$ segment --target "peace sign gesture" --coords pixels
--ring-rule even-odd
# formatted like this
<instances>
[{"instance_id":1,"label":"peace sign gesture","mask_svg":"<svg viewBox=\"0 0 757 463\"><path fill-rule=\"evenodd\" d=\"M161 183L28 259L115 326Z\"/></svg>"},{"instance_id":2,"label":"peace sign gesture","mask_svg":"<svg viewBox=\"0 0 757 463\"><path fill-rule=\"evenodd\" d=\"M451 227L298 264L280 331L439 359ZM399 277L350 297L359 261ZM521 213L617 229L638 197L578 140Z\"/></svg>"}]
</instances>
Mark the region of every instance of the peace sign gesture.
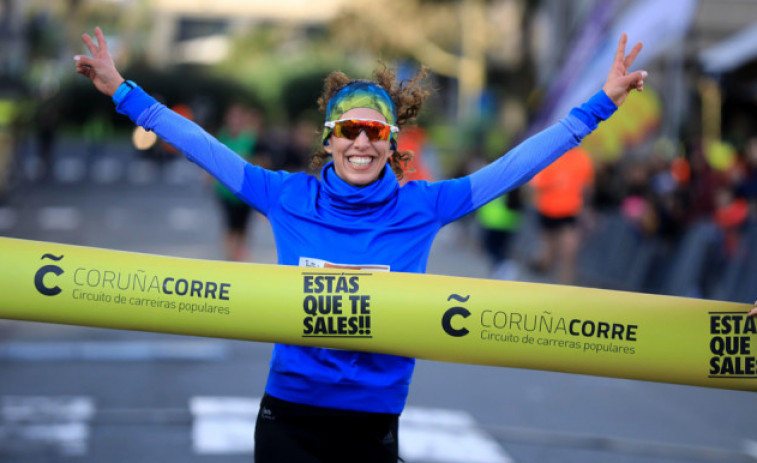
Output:
<instances>
[{"instance_id":1,"label":"peace sign gesture","mask_svg":"<svg viewBox=\"0 0 757 463\"><path fill-rule=\"evenodd\" d=\"M629 93L634 89L641 91L643 90L643 80L647 75L647 71L638 71L631 73L627 72L642 48L642 43L638 42L633 48L629 54L625 56L625 52L627 41L627 36L624 32L620 39L613 63L605 83L603 89L610 99L614 102L616 106L620 106L625 100Z\"/></svg>"},{"instance_id":2,"label":"peace sign gesture","mask_svg":"<svg viewBox=\"0 0 757 463\"><path fill-rule=\"evenodd\" d=\"M124 80L117 70L108 49L106 40L101 29L97 26L94 30L97 43L86 33L82 35L82 39L88 48L92 56L79 55L73 56L76 63L76 71L88 77L99 91L109 96L113 95Z\"/></svg>"}]
</instances>

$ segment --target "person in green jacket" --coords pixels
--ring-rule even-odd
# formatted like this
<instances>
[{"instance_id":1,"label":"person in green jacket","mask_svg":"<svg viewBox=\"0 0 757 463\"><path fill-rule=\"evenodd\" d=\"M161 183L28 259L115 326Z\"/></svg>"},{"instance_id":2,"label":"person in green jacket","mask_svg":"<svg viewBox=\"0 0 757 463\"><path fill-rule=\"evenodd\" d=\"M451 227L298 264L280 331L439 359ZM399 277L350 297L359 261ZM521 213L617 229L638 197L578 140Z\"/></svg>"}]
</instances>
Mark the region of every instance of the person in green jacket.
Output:
<instances>
[{"instance_id":1,"label":"person in green jacket","mask_svg":"<svg viewBox=\"0 0 757 463\"><path fill-rule=\"evenodd\" d=\"M226 111L223 125L217 134L217 139L247 161L257 164L267 164L265 156L257 152L261 122L260 114L241 103L234 103ZM224 237L223 241L224 259L232 261L248 261L251 256L246 243L249 222L252 215L252 208L236 196L219 182L214 180L214 192L219 202L224 218Z\"/></svg>"},{"instance_id":2,"label":"person in green jacket","mask_svg":"<svg viewBox=\"0 0 757 463\"><path fill-rule=\"evenodd\" d=\"M513 280L517 279L518 273L517 264L510 257L510 250L512 241L521 225L522 219L520 189L516 189L502 196L498 197L481 207L476 213L476 218L481 229L481 240L483 248L491 264L491 277L496 279Z\"/></svg>"}]
</instances>

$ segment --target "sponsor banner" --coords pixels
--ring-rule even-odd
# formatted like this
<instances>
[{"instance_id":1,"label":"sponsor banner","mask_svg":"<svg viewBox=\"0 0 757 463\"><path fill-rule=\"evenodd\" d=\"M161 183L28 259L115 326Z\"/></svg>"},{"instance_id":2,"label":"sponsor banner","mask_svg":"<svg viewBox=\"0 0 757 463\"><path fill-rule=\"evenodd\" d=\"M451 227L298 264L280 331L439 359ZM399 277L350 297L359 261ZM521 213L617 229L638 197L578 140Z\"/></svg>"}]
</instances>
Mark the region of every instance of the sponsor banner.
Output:
<instances>
[{"instance_id":1,"label":"sponsor banner","mask_svg":"<svg viewBox=\"0 0 757 463\"><path fill-rule=\"evenodd\" d=\"M0 318L335 348L366 351L453 362L534 369L741 390L757 391L757 319L746 316L752 305L565 286L354 269L335 266L296 267L185 259L0 237L0 252L4 264L0 270Z\"/></svg>"}]
</instances>

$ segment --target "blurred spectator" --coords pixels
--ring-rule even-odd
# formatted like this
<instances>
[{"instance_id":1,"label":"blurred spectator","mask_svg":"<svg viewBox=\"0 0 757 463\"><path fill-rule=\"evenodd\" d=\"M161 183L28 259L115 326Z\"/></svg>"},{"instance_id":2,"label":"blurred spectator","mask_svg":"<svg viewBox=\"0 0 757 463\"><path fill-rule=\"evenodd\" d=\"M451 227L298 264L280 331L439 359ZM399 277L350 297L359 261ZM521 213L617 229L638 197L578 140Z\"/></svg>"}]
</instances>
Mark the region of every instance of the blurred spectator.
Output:
<instances>
[{"instance_id":1,"label":"blurred spectator","mask_svg":"<svg viewBox=\"0 0 757 463\"><path fill-rule=\"evenodd\" d=\"M697 143L692 146L689 159L691 168L691 179L690 186L688 190L689 204L688 210L689 224L698 218L711 216L715 209L714 194L724 183L723 177L714 169L710 165L707 161L702 143Z\"/></svg>"},{"instance_id":2,"label":"blurred spectator","mask_svg":"<svg viewBox=\"0 0 757 463\"><path fill-rule=\"evenodd\" d=\"M656 235L670 242L676 240L682 235L686 220L685 214L686 206L681 190L673 172L671 162L659 154L654 154L649 161L651 172L651 198L656 226L654 231Z\"/></svg>"},{"instance_id":3,"label":"blurred spectator","mask_svg":"<svg viewBox=\"0 0 757 463\"><path fill-rule=\"evenodd\" d=\"M744 198L749 206L750 214L752 218L757 220L757 137L752 137L747 142L744 155L744 174L737 186L738 194Z\"/></svg>"},{"instance_id":4,"label":"blurred spectator","mask_svg":"<svg viewBox=\"0 0 757 463\"><path fill-rule=\"evenodd\" d=\"M603 213L617 211L623 197L623 189L622 182L618 181L620 175L618 170L622 168L615 161L603 161L595 159L595 175L592 199L592 209Z\"/></svg>"},{"instance_id":5,"label":"blurred spectator","mask_svg":"<svg viewBox=\"0 0 757 463\"><path fill-rule=\"evenodd\" d=\"M98 157L102 157L104 153L107 139L111 137L113 133L113 129L110 117L110 113L103 110L98 110L87 119L84 124L82 130L84 138L87 144L87 154L88 160L94 159Z\"/></svg>"},{"instance_id":6,"label":"blurred spectator","mask_svg":"<svg viewBox=\"0 0 757 463\"><path fill-rule=\"evenodd\" d=\"M519 188L506 193L507 194L493 200L481 207L475 214L481 229L481 239L484 250L490 262L492 278L507 280L516 280L518 276L518 266L510 256L510 248L513 238L521 226L522 212L521 189Z\"/></svg>"},{"instance_id":7,"label":"blurred spectator","mask_svg":"<svg viewBox=\"0 0 757 463\"><path fill-rule=\"evenodd\" d=\"M316 140L317 126L311 120L303 118L296 122L289 130L286 139L277 145L283 145L283 149L277 157L277 161L273 167L275 170L284 170L290 172L296 172L304 170L309 162L310 157L315 150L314 141Z\"/></svg>"},{"instance_id":8,"label":"blurred spectator","mask_svg":"<svg viewBox=\"0 0 757 463\"><path fill-rule=\"evenodd\" d=\"M721 230L723 234L723 244L726 257L734 257L739 248L739 242L741 233L748 216L748 205L746 199L742 197L737 197L732 189L728 187L722 187L715 193L715 199L716 207L713 216L715 222Z\"/></svg>"},{"instance_id":9,"label":"blurred spectator","mask_svg":"<svg viewBox=\"0 0 757 463\"><path fill-rule=\"evenodd\" d=\"M4 200L8 188L15 155L15 141L16 136L14 124L16 117L16 105L12 98L2 97L0 100L0 203Z\"/></svg>"},{"instance_id":10,"label":"blurred spectator","mask_svg":"<svg viewBox=\"0 0 757 463\"><path fill-rule=\"evenodd\" d=\"M37 140L37 157L40 164L40 177L44 180L52 179L53 160L56 137L57 132L60 121L59 109L56 102L52 99L48 99L41 102L37 107L35 117Z\"/></svg>"},{"instance_id":11,"label":"blurred spectator","mask_svg":"<svg viewBox=\"0 0 757 463\"><path fill-rule=\"evenodd\" d=\"M398 138L398 151L405 151L409 150L413 152L414 156L408 164L407 172L401 183L403 184L415 180L425 180L430 181L434 179L430 171L425 164L423 156L427 138L425 129L418 126L410 126L401 131Z\"/></svg>"},{"instance_id":12,"label":"blurred spectator","mask_svg":"<svg viewBox=\"0 0 757 463\"><path fill-rule=\"evenodd\" d=\"M236 102L228 108L224 117L223 125L217 135L218 140L242 157L248 161L269 168L270 162L266 156L257 154L256 150L259 139L262 120L260 113ZM220 183L214 180L214 191L219 201L224 219L224 237L223 246L225 259L233 261L246 261L250 259L250 252L246 244L248 226L252 211L251 207L237 197Z\"/></svg>"},{"instance_id":13,"label":"blurred spectator","mask_svg":"<svg viewBox=\"0 0 757 463\"><path fill-rule=\"evenodd\" d=\"M579 217L584 209L585 199L593 182L594 172L592 161L582 148L578 147L569 151L548 167L534 177L530 183L534 190L534 201L542 231L542 253L534 265L538 270L549 272L555 267L557 271L557 281L562 284L572 284L575 280L575 265L580 242L580 236L578 223Z\"/></svg>"},{"instance_id":14,"label":"blurred spectator","mask_svg":"<svg viewBox=\"0 0 757 463\"><path fill-rule=\"evenodd\" d=\"M621 214L632 227L637 232L642 236L653 236L656 232L658 227L657 218L654 209L653 199L649 188L649 173L646 165L641 162L632 162L625 170L626 196L622 201L620 207Z\"/></svg>"}]
</instances>

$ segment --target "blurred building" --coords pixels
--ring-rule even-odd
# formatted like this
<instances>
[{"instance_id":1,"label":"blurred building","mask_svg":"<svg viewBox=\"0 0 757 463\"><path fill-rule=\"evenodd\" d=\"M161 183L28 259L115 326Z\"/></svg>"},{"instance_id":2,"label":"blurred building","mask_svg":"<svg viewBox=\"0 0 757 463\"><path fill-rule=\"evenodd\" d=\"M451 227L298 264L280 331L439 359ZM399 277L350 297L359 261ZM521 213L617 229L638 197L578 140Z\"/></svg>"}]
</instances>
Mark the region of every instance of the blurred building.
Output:
<instances>
[{"instance_id":1,"label":"blurred building","mask_svg":"<svg viewBox=\"0 0 757 463\"><path fill-rule=\"evenodd\" d=\"M716 140L726 138L738 145L744 143L749 138L757 136L757 2L746 0L715 1L709 0L701 4L702 17L695 26L692 35L690 55L695 57L702 74L699 84L702 104L702 122L701 131L705 137Z\"/></svg>"},{"instance_id":2,"label":"blurred building","mask_svg":"<svg viewBox=\"0 0 757 463\"><path fill-rule=\"evenodd\" d=\"M678 0L670 2L660 2L645 0L580 0L569 2L557 0L542 0L539 5L535 39L537 74L540 84L548 88L552 85L580 100L586 99L579 86L587 82L584 75L570 82L569 77L575 77L582 59L591 64L592 56L581 56L584 45L600 42L602 30L612 30L619 20L629 26L630 41L644 40L645 46L636 68L642 67L650 71L649 85L660 93L665 114L660 129L661 135L673 139L698 133L717 139L735 124L746 125L738 115L757 112L757 29L751 35L747 32L757 27L757 2L752 0ZM542 116L545 124L576 103L569 101L561 106L554 103L554 114ZM596 82L589 82L586 86L595 90L606 77L595 71L591 73ZM557 93L553 88L552 94L547 94L547 106ZM741 41L733 39L740 34L745 34ZM596 49L584 54L596 53Z\"/></svg>"},{"instance_id":3,"label":"blurred building","mask_svg":"<svg viewBox=\"0 0 757 463\"><path fill-rule=\"evenodd\" d=\"M22 2L17 0L2 0L0 3L0 42L2 45L0 48L0 66L2 66L0 74L4 75L11 74L19 74L22 70L25 63L24 57L26 53L26 37L24 34L24 11L22 7Z\"/></svg>"},{"instance_id":4,"label":"blurred building","mask_svg":"<svg viewBox=\"0 0 757 463\"><path fill-rule=\"evenodd\" d=\"M274 2L242 0L64 0L0 0L0 75L33 76L34 85L45 85L56 80L51 74L70 72L70 54L82 50L78 35L97 18L108 18L113 35L112 49L119 45L117 37L143 42L149 64L162 67L188 63L213 65L227 57L234 37L260 26L273 25L285 27L296 33L288 35L306 42L311 31L320 31L347 6L372 5L366 0L281 0ZM483 4L490 10L485 19L508 29L517 28L520 32L489 38L499 48L518 51L520 56L529 56L526 62L510 55L505 61L496 53L486 52L487 72L495 71L491 84L521 89L516 79L497 80L496 68L533 65L537 84L545 86L555 81L561 67L576 66L569 61L576 49L576 38L597 20L602 20L602 9L609 22L645 0L446 0L438 5L460 5L465 12L466 5ZM735 34L757 24L757 0L691 0L695 10L684 39L660 52L650 64L651 82L666 97L665 106L670 114L663 128L672 135L682 119L698 109L698 105L690 107L691 96L700 93L695 75L705 68L703 61L712 60L713 53L706 54ZM717 106L719 100L743 113L734 100L755 100L755 47L745 46L728 68L704 69L719 89L728 89L707 104ZM658 1L649 15L650 19L668 3ZM520 16L518 20L504 21L510 16ZM436 2L424 1L426 7ZM644 40L648 37L631 38Z\"/></svg>"},{"instance_id":5,"label":"blurred building","mask_svg":"<svg viewBox=\"0 0 757 463\"><path fill-rule=\"evenodd\" d=\"M149 61L157 65L166 66L189 63L202 64L213 64L221 61L227 57L231 45L230 37L260 24L281 24L303 29L324 24L335 16L347 1L343 0L320 0L316 2L304 0L280 0L275 2L232 0L215 0L211 2L200 0L152 0L154 24L152 30Z\"/></svg>"}]
</instances>

